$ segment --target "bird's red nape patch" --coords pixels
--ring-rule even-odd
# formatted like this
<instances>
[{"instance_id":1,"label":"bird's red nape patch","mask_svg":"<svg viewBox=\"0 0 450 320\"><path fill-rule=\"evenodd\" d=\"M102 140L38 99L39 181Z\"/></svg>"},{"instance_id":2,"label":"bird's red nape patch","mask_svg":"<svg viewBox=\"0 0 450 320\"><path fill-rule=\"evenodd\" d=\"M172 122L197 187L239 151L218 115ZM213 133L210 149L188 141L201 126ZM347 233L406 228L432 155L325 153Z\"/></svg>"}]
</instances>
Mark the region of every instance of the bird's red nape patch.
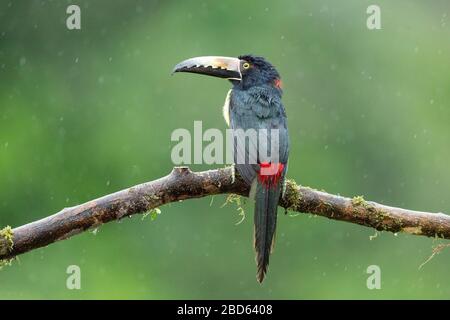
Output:
<instances>
[{"instance_id":1,"label":"bird's red nape patch","mask_svg":"<svg viewBox=\"0 0 450 320\"><path fill-rule=\"evenodd\" d=\"M278 78L274 80L274 86L279 89L282 89L282 82L280 78Z\"/></svg>"},{"instance_id":2,"label":"bird's red nape patch","mask_svg":"<svg viewBox=\"0 0 450 320\"><path fill-rule=\"evenodd\" d=\"M271 187L275 188L278 184L284 170L285 165L282 163L275 163L264 162L260 163L260 170L258 173L258 179L260 183L267 187Z\"/></svg>"}]
</instances>

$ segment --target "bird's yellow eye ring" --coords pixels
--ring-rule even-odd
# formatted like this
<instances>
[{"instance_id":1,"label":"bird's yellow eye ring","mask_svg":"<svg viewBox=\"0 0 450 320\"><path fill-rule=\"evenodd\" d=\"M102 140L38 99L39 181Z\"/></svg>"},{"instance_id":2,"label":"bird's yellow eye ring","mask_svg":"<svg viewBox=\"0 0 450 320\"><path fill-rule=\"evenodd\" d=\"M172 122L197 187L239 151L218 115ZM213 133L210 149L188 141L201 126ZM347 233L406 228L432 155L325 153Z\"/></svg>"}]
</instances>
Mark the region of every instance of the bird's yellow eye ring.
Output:
<instances>
[{"instance_id":1,"label":"bird's yellow eye ring","mask_svg":"<svg viewBox=\"0 0 450 320\"><path fill-rule=\"evenodd\" d=\"M250 64L248 62L244 62L246 63L243 63L243 68L245 69L249 69L250 68Z\"/></svg>"}]
</instances>

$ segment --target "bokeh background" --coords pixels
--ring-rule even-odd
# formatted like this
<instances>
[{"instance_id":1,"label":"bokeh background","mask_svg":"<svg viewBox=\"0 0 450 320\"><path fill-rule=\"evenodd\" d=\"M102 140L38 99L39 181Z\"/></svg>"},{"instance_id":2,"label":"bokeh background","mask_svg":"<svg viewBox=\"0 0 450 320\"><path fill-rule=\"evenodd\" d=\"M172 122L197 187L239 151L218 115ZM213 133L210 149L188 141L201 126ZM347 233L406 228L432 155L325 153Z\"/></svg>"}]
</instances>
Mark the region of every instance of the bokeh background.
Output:
<instances>
[{"instance_id":1,"label":"bokeh background","mask_svg":"<svg viewBox=\"0 0 450 320\"><path fill-rule=\"evenodd\" d=\"M292 145L289 176L301 184L348 196L360 195L377 202L421 210L450 212L450 103L450 7L448 1L375 1L381 8L382 30L369 31L366 26L368 1L299 0L285 1L75 1L81 8L81 31L66 29L66 8L73 1L0 1L0 226L18 226L97 197L168 174L172 167L170 133L177 128L192 129L194 120L202 120L204 128L226 128L220 110L230 83L226 81L186 74L170 77L172 65L191 56L255 54L266 56L282 73ZM371 240L375 230L304 214L284 216L280 210L276 250L272 257L269 275L262 286L256 282L252 237L252 204L245 204L247 216L242 224L235 205L222 206L224 195L168 205L154 221L139 216L102 226L96 234L89 232L24 255L0 272L0 298L96 299L101 298L165 299L241 298L250 299L450 298L450 249L446 249L419 270L440 240L383 232ZM74 264L81 267L81 290L66 289L66 267ZM382 276L381 290L367 290L368 265L379 265ZM194 165L195 170L215 167Z\"/></svg>"}]
</instances>

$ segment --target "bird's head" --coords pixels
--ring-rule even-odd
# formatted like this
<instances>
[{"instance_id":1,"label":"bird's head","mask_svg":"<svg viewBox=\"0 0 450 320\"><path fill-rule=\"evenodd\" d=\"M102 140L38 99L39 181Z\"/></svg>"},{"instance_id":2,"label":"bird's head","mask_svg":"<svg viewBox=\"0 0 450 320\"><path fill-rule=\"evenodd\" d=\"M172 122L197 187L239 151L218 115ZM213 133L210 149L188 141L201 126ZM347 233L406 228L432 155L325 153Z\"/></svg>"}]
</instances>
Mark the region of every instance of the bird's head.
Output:
<instances>
[{"instance_id":1,"label":"bird's head","mask_svg":"<svg viewBox=\"0 0 450 320\"><path fill-rule=\"evenodd\" d=\"M251 55L242 55L237 58L231 57L207 56L191 58L178 63L174 68L173 72L185 72L202 74L226 79L230 80L235 86L245 90L255 86L271 85L281 90L281 83L280 76L274 66L262 57Z\"/></svg>"}]
</instances>

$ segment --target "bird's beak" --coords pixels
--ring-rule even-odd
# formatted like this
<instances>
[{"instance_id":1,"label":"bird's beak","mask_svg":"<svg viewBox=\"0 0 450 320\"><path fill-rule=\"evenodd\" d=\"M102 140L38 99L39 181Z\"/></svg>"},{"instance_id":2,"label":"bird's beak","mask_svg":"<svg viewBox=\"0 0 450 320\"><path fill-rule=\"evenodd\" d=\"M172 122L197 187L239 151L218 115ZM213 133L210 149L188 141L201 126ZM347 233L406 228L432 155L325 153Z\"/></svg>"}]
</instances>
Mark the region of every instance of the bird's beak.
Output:
<instances>
[{"instance_id":1,"label":"bird's beak","mask_svg":"<svg viewBox=\"0 0 450 320\"><path fill-rule=\"evenodd\" d=\"M212 56L204 56L202 57L197 57L188 59L181 62L176 65L173 70L173 73L180 72L196 73L201 74L232 80L241 80L242 76L241 74L240 67L241 61L237 58L228 57Z\"/></svg>"}]
</instances>

